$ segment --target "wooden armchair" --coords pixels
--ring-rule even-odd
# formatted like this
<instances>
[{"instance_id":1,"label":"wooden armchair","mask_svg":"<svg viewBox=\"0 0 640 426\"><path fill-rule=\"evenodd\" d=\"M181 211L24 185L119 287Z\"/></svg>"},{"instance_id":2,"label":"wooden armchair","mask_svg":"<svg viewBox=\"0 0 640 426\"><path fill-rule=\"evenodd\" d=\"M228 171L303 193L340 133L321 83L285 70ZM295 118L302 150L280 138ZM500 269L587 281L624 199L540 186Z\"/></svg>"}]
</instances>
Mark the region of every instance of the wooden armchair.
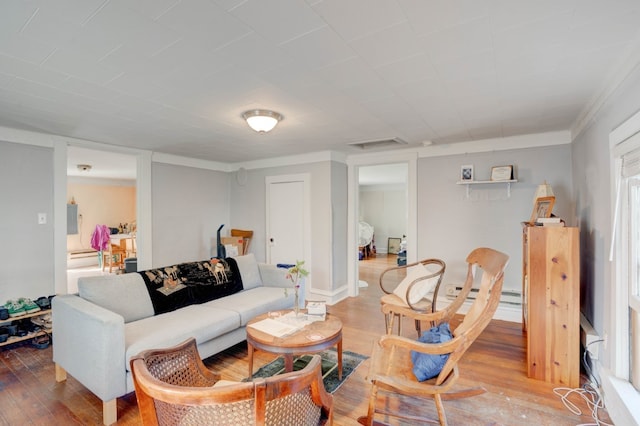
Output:
<instances>
[{"instance_id":1,"label":"wooden armchair","mask_svg":"<svg viewBox=\"0 0 640 426\"><path fill-rule=\"evenodd\" d=\"M380 287L385 294L381 298L381 309L384 315L387 335L392 332L395 318L398 320L398 335L402 335L402 316L408 316L415 319L415 326L419 337L421 333L421 323L415 315L435 312L438 293L446 267L445 262L438 259L426 259L417 262L401 266L395 266L387 269L382 272L379 279ZM433 289L433 294L428 290Z\"/></svg>"},{"instance_id":2,"label":"wooden armchair","mask_svg":"<svg viewBox=\"0 0 640 426\"><path fill-rule=\"evenodd\" d=\"M309 364L302 370L247 382L234 382L220 381L220 376L208 370L199 357L195 340L192 338L172 348L146 351L131 359L131 365L138 404L143 425L276 425L285 424L306 425L333 424L332 396L325 391L322 379L320 355L315 355Z\"/></svg>"},{"instance_id":3,"label":"wooden armchair","mask_svg":"<svg viewBox=\"0 0 640 426\"><path fill-rule=\"evenodd\" d=\"M414 422L435 422L429 419L392 412L376 407L380 390L414 397L428 397L434 399L440 425L447 424L442 400L474 396L487 391L480 387L461 390L452 389L459 376L457 363L470 346L490 322L499 304L503 280L503 272L509 259L507 255L488 248L479 248L472 251L467 257L468 269L466 280L462 290L453 302L445 309L415 317L439 325L445 322L450 322L467 297L476 280L475 268L481 268L483 272L480 282L477 297L462 321L453 331L452 339L443 343L423 343L399 336L389 334L382 337L374 347L368 378L372 383L367 416L358 419L361 424L373 425L375 413L408 419ZM420 383L413 372L412 351L424 354L448 354L448 358L438 376Z\"/></svg>"}]
</instances>

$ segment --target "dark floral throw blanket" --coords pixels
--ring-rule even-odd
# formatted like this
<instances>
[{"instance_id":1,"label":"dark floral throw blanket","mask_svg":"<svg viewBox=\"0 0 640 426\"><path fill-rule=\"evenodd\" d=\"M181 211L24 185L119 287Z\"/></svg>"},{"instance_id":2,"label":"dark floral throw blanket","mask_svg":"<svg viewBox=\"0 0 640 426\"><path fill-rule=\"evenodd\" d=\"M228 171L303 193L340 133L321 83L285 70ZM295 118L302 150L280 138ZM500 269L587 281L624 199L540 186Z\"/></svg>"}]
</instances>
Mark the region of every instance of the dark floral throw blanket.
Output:
<instances>
[{"instance_id":1,"label":"dark floral throw blanket","mask_svg":"<svg viewBox=\"0 0 640 426\"><path fill-rule=\"evenodd\" d=\"M233 258L221 259L215 259L185 263L162 268L157 268L139 272L147 286L156 315L178 309L189 305L202 303L235 293L243 289L242 282L237 264Z\"/></svg>"}]
</instances>

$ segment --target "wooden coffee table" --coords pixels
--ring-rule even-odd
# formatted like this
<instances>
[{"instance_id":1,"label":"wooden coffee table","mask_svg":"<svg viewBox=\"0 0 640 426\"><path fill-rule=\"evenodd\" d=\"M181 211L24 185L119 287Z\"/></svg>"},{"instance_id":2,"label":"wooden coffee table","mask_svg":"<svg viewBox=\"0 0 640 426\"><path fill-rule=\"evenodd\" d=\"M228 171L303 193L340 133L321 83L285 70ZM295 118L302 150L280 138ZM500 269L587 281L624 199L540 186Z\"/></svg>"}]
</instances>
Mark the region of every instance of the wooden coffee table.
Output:
<instances>
[{"instance_id":1,"label":"wooden coffee table","mask_svg":"<svg viewBox=\"0 0 640 426\"><path fill-rule=\"evenodd\" d=\"M338 369L339 379L342 380L342 324L339 318L327 313L325 321L317 321L307 325L300 330L284 337L277 337L250 327L251 324L273 316L274 312L263 314L249 321L246 328L248 349L249 379L253 374L253 355L255 348L274 354L283 355L285 362L285 371L289 372L293 371L293 359L295 355L321 352L335 346L337 347ZM284 315L291 311L279 311L274 315ZM302 315L305 310L300 310Z\"/></svg>"}]
</instances>

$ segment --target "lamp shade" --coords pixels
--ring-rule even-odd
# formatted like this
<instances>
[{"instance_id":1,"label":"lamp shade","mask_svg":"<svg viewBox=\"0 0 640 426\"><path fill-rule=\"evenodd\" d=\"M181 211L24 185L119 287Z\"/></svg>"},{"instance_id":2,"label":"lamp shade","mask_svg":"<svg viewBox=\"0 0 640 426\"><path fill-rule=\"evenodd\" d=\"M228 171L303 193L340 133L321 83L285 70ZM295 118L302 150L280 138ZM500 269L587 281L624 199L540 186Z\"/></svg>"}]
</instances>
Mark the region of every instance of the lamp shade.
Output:
<instances>
[{"instance_id":1,"label":"lamp shade","mask_svg":"<svg viewBox=\"0 0 640 426\"><path fill-rule=\"evenodd\" d=\"M250 127L257 132L264 133L271 131L284 117L280 114L273 111L256 109L258 110L250 110L243 113L242 116L247 122Z\"/></svg>"},{"instance_id":2,"label":"lamp shade","mask_svg":"<svg viewBox=\"0 0 640 426\"><path fill-rule=\"evenodd\" d=\"M547 197L554 196L554 194L552 189L550 185L545 180L543 184L541 184L537 187L535 195L533 201L534 206L535 204L537 199L543 197Z\"/></svg>"}]
</instances>

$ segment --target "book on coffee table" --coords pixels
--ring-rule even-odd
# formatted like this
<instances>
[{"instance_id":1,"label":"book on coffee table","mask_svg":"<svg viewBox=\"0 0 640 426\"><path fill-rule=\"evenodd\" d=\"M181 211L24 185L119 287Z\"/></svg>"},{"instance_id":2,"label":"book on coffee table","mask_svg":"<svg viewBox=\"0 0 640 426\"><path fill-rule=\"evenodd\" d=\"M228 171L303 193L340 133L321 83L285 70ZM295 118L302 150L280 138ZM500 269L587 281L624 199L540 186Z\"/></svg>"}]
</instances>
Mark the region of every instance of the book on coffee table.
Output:
<instances>
[{"instance_id":1,"label":"book on coffee table","mask_svg":"<svg viewBox=\"0 0 640 426\"><path fill-rule=\"evenodd\" d=\"M276 337L283 337L293 333L303 328L307 323L303 322L297 323L287 323L269 318L267 318L260 321L251 324L248 326L263 332L272 335Z\"/></svg>"}]
</instances>

